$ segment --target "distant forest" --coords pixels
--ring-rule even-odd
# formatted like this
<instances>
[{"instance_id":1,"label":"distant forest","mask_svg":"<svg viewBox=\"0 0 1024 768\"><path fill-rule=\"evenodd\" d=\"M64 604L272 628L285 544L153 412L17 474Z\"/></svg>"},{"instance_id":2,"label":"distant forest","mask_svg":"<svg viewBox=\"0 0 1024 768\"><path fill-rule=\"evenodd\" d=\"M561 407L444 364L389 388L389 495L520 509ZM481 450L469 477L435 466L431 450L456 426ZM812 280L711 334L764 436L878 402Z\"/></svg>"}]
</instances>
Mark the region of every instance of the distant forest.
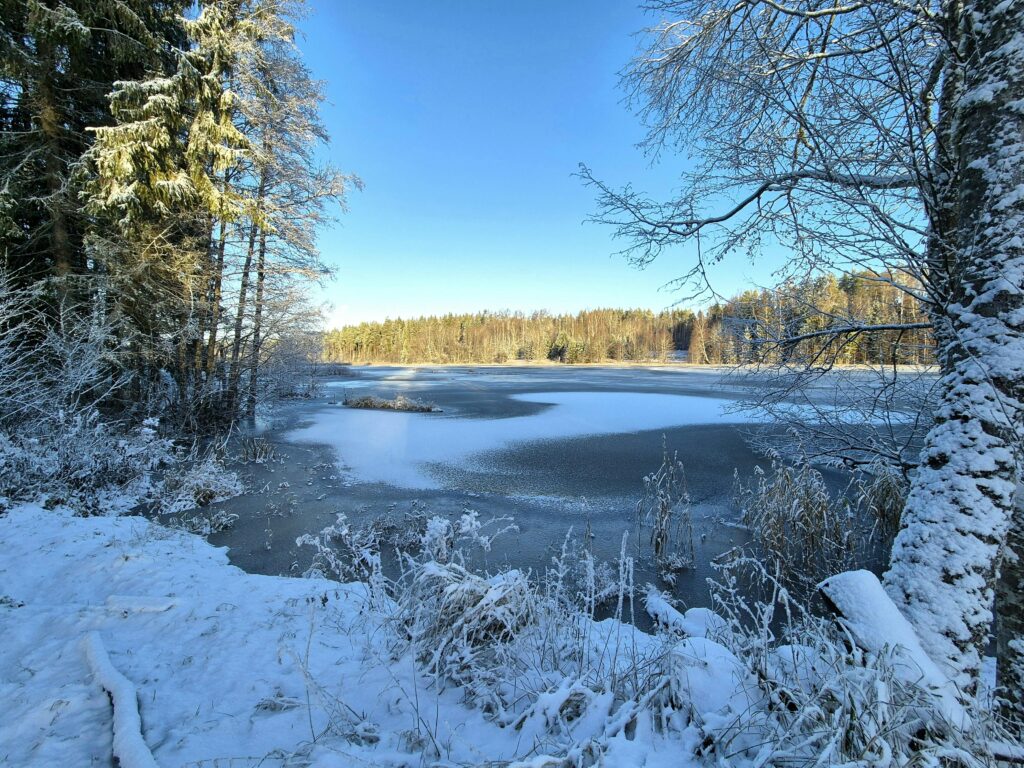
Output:
<instances>
[{"instance_id":1,"label":"distant forest","mask_svg":"<svg viewBox=\"0 0 1024 768\"><path fill-rule=\"evenodd\" d=\"M783 286L776 290L749 291L701 312L680 309L658 312L640 309L598 309L560 315L543 312L485 312L367 322L327 332L324 339L324 360L331 362L376 363L494 363L548 361L572 364L617 361L665 361L686 350L690 362L698 364L736 364L784 356L801 359L822 353L820 337L780 345L779 341L842 326L927 322L916 302L887 278L865 272L856 276L828 276ZM827 352L829 361L839 364L890 363L927 364L934 362L932 336L926 328L846 336Z\"/></svg>"}]
</instances>

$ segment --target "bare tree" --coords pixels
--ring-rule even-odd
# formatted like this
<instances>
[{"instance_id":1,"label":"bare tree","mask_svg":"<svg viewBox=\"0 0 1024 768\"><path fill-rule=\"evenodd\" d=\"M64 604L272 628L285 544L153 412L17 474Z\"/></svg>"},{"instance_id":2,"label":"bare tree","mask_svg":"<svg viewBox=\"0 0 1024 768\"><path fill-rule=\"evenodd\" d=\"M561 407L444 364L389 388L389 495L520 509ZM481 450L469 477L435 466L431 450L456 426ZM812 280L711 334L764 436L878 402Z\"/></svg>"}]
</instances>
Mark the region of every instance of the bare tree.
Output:
<instances>
[{"instance_id":1,"label":"bare tree","mask_svg":"<svg viewBox=\"0 0 1024 768\"><path fill-rule=\"evenodd\" d=\"M920 634L924 645L967 695L975 690L1000 564L1005 578L1021 561L1006 549L1022 462L1021 424L1024 420L1024 199L1023 45L1024 3L946 0L907 5L897 0L841 1L663 0L648 7L672 18L654 27L650 45L625 75L633 102L650 122L649 149L686 148L698 154L697 166L684 175L683 194L665 203L652 200L630 188L614 189L582 169L601 197L598 220L614 225L633 261L643 264L680 242L697 241L697 261L683 278L707 292L707 267L727 254L744 250L754 257L769 243L790 252L780 279L832 271L869 270L923 304L936 337L941 375L936 391L938 404L913 481L885 585ZM1003 621L1011 649L999 661L1005 683L1022 690L1020 625ZM834 344L879 330L866 323L846 324L838 317L822 326L820 339ZM769 340L780 352L798 342L783 331Z\"/></svg>"}]
</instances>

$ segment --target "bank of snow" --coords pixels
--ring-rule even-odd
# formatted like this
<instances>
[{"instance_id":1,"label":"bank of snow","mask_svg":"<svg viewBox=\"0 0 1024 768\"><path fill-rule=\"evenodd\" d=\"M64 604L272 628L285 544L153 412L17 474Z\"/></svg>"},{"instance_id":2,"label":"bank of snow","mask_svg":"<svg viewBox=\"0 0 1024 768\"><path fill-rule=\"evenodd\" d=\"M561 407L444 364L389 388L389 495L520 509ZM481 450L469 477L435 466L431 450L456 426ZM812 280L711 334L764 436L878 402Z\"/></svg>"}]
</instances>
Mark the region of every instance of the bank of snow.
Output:
<instances>
[{"instance_id":1,"label":"bank of snow","mask_svg":"<svg viewBox=\"0 0 1024 768\"><path fill-rule=\"evenodd\" d=\"M666 630L655 637L616 620L594 621L593 562L564 551L539 584L515 570L489 577L471 574L447 555L452 523L434 518L406 581L387 591L371 576L370 585L250 575L228 564L225 552L194 536L131 517L80 517L23 505L0 519L0 626L4 627L0 666L0 763L13 766L91 765L152 766L494 766L544 768L594 765L686 768L700 764L751 768L774 764L836 764L882 768L934 763L951 753L971 768L989 763L980 725L964 733L967 716L950 718L950 700L911 635L892 644L879 640L891 627L870 628L886 598L875 578L865 572L831 580L826 588L844 613L845 633L812 616L792 621L796 607L783 592L775 595L791 618L775 640L771 606L748 604L729 586L719 587L720 616L703 609L680 612L661 595L649 590L645 607ZM620 587L631 582L625 555L619 569L619 606L633 606ZM568 569L576 558L592 576L574 584ZM473 533L476 519L465 515L458 530ZM377 556L367 550L364 559L370 569ZM868 641L848 646L869 629ZM350 536L339 521L336 536Z\"/></svg>"},{"instance_id":2,"label":"bank of snow","mask_svg":"<svg viewBox=\"0 0 1024 768\"><path fill-rule=\"evenodd\" d=\"M137 690L143 741L159 765L372 766L466 765L536 756L540 748L520 730L500 727L464 704L458 687L439 691L435 679L416 672L412 654L389 650L388 610L372 607L363 585L247 574L228 564L225 552L192 535L172 531L136 517L78 517L25 505L0 518L0 626L4 627L0 669L0 699L5 705L0 724L0 763L13 766L111 765L115 714L104 686L120 675ZM649 735L644 745L623 744L640 759L656 746ZM97 647L107 652L110 669L97 662ZM122 760L123 768L144 764Z\"/></svg>"}]
</instances>

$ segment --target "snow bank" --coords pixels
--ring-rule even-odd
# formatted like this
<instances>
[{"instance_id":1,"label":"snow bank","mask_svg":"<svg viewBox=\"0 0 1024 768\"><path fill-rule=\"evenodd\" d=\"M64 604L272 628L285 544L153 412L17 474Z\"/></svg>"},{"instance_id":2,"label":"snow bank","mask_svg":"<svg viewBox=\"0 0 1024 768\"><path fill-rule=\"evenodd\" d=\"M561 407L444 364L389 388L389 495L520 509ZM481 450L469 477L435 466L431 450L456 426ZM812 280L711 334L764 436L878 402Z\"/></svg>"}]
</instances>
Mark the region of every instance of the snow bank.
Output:
<instances>
[{"instance_id":1,"label":"snow bank","mask_svg":"<svg viewBox=\"0 0 1024 768\"><path fill-rule=\"evenodd\" d=\"M905 681L929 690L937 699L940 711L948 722L961 729L970 727L970 719L958 699L957 691L950 680L924 650L914 629L892 601L875 575L865 569L838 574L822 582L818 588L836 608L842 622L859 645L866 650L876 653L895 648L897 658L903 662L894 668Z\"/></svg>"},{"instance_id":2,"label":"snow bank","mask_svg":"<svg viewBox=\"0 0 1024 768\"><path fill-rule=\"evenodd\" d=\"M871 712L887 715L866 737L861 701L850 701L859 677L870 694L889 669L868 668L823 634L818 646L747 647L740 632L720 632L722 619L707 611L678 612L655 593L647 603L653 613L688 636L652 636L614 619L595 621L562 605L563 591L549 595L513 571L489 580L424 563L422 573L434 599L420 599L420 622L403 603L411 593L372 594L367 585L247 574L228 564L225 552L190 534L131 517L78 517L26 505L0 518L0 624L4 629L0 669L0 759L13 766L110 765L116 756L124 767L197 765L328 766L593 765L689 768L714 763L744 768L769 764L774 752L809 765L826 750L838 762L894 767L893 745L903 757L919 753L918 718L902 719L903 706L870 699ZM854 632L891 639L902 618L877 600L881 587L856 573L829 580ZM933 674L910 635L898 635L918 676ZM782 683L796 709L769 704ZM760 677L770 668L782 671L766 684Z\"/></svg>"},{"instance_id":3,"label":"snow bank","mask_svg":"<svg viewBox=\"0 0 1024 768\"><path fill-rule=\"evenodd\" d=\"M526 736L539 716L517 731L466 705L465 692L421 671L411 653L393 646L395 615L373 608L364 585L247 574L228 564L225 553L198 537L131 517L76 517L26 505L0 518L0 626L4 627L0 671L0 699L5 703L0 725L0 759L11 766L110 765L117 754L123 766L239 765L400 766L511 763L538 755L538 744ZM612 654L622 637L642 634L618 621L595 622L589 630L593 654ZM618 732L603 747L641 760L656 755L662 738L649 733L637 742ZM573 726L602 734L603 720Z\"/></svg>"}]
</instances>

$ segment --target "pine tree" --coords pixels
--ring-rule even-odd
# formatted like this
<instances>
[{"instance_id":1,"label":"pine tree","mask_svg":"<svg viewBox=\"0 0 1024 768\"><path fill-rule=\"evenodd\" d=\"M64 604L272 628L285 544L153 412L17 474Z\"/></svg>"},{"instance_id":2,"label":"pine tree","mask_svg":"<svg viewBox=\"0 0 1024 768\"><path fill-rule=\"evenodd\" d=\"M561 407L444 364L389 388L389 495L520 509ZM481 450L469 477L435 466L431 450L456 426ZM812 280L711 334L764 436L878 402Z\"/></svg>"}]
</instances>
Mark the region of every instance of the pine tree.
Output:
<instances>
[{"instance_id":1,"label":"pine tree","mask_svg":"<svg viewBox=\"0 0 1024 768\"><path fill-rule=\"evenodd\" d=\"M61 277L61 293L68 288L67 278L91 273L84 248L85 221L80 212L81 177L73 171L93 140L87 128L111 123L107 95L116 82L141 76L148 69L159 70L169 49L184 42L180 12L189 3L179 0L157 4L147 0L1 0L0 5L0 199L0 231L7 265L21 282Z\"/></svg>"}]
</instances>

